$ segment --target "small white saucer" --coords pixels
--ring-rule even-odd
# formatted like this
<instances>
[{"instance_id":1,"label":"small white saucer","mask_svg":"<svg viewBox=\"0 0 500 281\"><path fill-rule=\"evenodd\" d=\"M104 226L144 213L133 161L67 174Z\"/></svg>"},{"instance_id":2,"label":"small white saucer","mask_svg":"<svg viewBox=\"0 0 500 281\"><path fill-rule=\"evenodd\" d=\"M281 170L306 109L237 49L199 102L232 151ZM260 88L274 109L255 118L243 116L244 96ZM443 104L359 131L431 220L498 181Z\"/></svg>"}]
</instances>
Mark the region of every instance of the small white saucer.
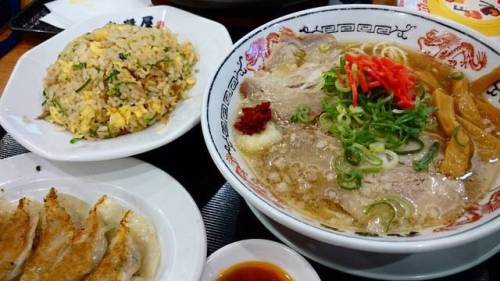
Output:
<instances>
[{"instance_id":1,"label":"small white saucer","mask_svg":"<svg viewBox=\"0 0 500 281\"><path fill-rule=\"evenodd\" d=\"M247 204L263 225L281 241L301 254L315 261L328 267L354 275L385 280L421 280L442 277L466 270L482 262L496 254L500 249L500 235L495 233L480 240L457 247L448 249L414 254L389 254L359 251L319 242L287 228L269 218L257 210L247 202Z\"/></svg>"},{"instance_id":2,"label":"small white saucer","mask_svg":"<svg viewBox=\"0 0 500 281\"><path fill-rule=\"evenodd\" d=\"M235 264L247 261L255 261L255 260L272 263L280 267L290 275L295 280L320 281L320 278L310 264L301 256L294 251L282 244L270 240L253 239L237 241L218 250L209 256L202 276L201 281L214 281L218 274L229 267Z\"/></svg>"}]
</instances>

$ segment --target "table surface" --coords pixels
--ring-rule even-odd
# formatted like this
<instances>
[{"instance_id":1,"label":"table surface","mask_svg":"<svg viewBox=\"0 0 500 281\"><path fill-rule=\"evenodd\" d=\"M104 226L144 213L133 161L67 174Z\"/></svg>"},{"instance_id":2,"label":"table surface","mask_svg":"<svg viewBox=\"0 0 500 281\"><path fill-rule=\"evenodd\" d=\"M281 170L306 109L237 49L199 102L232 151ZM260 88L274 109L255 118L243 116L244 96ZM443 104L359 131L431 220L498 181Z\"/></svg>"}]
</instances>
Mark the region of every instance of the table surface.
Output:
<instances>
[{"instance_id":1,"label":"table surface","mask_svg":"<svg viewBox=\"0 0 500 281\"><path fill-rule=\"evenodd\" d=\"M225 181L213 163L204 144L200 125L198 125L183 136L168 145L137 156L138 158L148 162L166 171L180 182L189 191L201 209L214 195ZM207 11L192 9L190 11L221 22L227 26L234 42L255 27L271 19L296 10L322 5L329 1L314 0L307 3L265 14L255 18L250 13L228 16L227 11L215 10ZM11 72L20 56L49 37L38 34L23 34L18 43L12 50L0 59L0 94L2 93ZM244 202L240 207L234 235L234 240L257 238L276 240L274 236L258 221ZM500 254L481 264L465 272L439 280L472 280L479 281L500 280L500 273L493 267L499 265ZM360 278L329 269L316 263L311 262L323 280L365 280ZM176 157L179 151L189 151L191 155L196 155L198 160L194 163L189 157ZM394 0L375 0L379 3L394 3ZM156 4L168 4L167 1L152 1ZM6 134L0 126L0 137Z\"/></svg>"}]
</instances>

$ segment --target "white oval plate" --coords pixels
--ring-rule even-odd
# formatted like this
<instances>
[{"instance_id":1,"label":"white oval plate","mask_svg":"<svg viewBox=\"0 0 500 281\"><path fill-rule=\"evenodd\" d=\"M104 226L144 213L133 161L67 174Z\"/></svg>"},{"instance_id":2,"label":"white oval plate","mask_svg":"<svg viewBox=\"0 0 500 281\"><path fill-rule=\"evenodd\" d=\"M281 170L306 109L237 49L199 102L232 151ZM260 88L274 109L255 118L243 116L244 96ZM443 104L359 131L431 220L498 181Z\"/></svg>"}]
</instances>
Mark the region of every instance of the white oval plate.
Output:
<instances>
[{"instance_id":1,"label":"white oval plate","mask_svg":"<svg viewBox=\"0 0 500 281\"><path fill-rule=\"evenodd\" d=\"M172 7L164 6L157 6L114 14L98 16L67 29L27 52L19 59L0 99L0 123L18 142L31 151L48 159L63 161L93 161L114 159L133 155L154 149L175 140L199 122L203 94L208 85L216 67L232 46L232 42L225 27L218 23ZM190 40L199 56L199 60L195 67L198 71L195 75L197 82L189 92L189 98L178 104L167 122L161 122L142 131L110 139L95 141L81 141L74 144L70 144L71 133L45 121L36 119L42 112L42 101L43 81L48 66L54 62L67 43L78 36L102 26L111 21L121 23L126 20L134 19L137 25L143 24L143 18L151 16L153 25L163 21L168 28L177 34L181 42Z\"/></svg>"},{"instance_id":2,"label":"white oval plate","mask_svg":"<svg viewBox=\"0 0 500 281\"><path fill-rule=\"evenodd\" d=\"M472 268L491 257L500 251L500 237L496 233L473 242L448 249L412 254L394 254L366 252L327 244L310 238L292 230L270 219L247 202L251 210L263 225L275 236L288 246L312 260L331 268L354 275L384 280L423 280L447 276Z\"/></svg>"},{"instance_id":3,"label":"white oval plate","mask_svg":"<svg viewBox=\"0 0 500 281\"><path fill-rule=\"evenodd\" d=\"M199 210L187 191L173 178L161 170L147 163L131 158L102 162L80 163L69 163L53 162L41 158L31 153L0 160L0 195L11 201L17 200L24 196L41 201L51 187L56 187L60 192L73 195L91 204L104 194L118 201L123 206L132 210L145 217L154 224L158 235L161 251L161 260L158 268L156 281L199 281L206 258L206 238L204 226Z\"/></svg>"}]
</instances>

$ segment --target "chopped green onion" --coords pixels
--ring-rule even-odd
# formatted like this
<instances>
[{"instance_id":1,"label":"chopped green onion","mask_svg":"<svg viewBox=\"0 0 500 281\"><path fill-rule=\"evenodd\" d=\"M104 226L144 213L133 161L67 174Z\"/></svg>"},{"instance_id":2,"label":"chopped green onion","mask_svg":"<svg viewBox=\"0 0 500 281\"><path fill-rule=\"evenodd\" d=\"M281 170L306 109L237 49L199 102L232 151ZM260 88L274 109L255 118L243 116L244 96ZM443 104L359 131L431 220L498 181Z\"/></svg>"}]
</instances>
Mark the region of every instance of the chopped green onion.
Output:
<instances>
[{"instance_id":1,"label":"chopped green onion","mask_svg":"<svg viewBox=\"0 0 500 281\"><path fill-rule=\"evenodd\" d=\"M73 67L73 69L77 70L81 70L85 68L86 68L87 64L86 66L86 63L81 63L81 62L77 64L75 64L71 67Z\"/></svg>"},{"instance_id":2,"label":"chopped green onion","mask_svg":"<svg viewBox=\"0 0 500 281\"><path fill-rule=\"evenodd\" d=\"M75 137L71 139L70 142L72 144L73 144L83 139L80 137Z\"/></svg>"},{"instance_id":3,"label":"chopped green onion","mask_svg":"<svg viewBox=\"0 0 500 281\"><path fill-rule=\"evenodd\" d=\"M374 222L381 224L384 232L388 232L393 222L396 217L397 209L391 203L384 201L378 201L371 204L366 208L365 207L364 213L372 218L377 220Z\"/></svg>"},{"instance_id":4,"label":"chopped green onion","mask_svg":"<svg viewBox=\"0 0 500 281\"><path fill-rule=\"evenodd\" d=\"M124 61L125 60L130 56L130 53L119 53L118 55L120 60Z\"/></svg>"},{"instance_id":5,"label":"chopped green onion","mask_svg":"<svg viewBox=\"0 0 500 281\"><path fill-rule=\"evenodd\" d=\"M163 50L165 52L167 52L172 48L168 47L164 47Z\"/></svg>"},{"instance_id":6,"label":"chopped green onion","mask_svg":"<svg viewBox=\"0 0 500 281\"><path fill-rule=\"evenodd\" d=\"M377 155L381 158L383 162L382 167L383 170L388 170L393 168L398 164L399 158L398 154L390 150L385 150Z\"/></svg>"},{"instance_id":7,"label":"chopped green onion","mask_svg":"<svg viewBox=\"0 0 500 281\"><path fill-rule=\"evenodd\" d=\"M342 113L338 115L337 118L336 117L338 123L341 123L347 125L351 123L351 118L346 113Z\"/></svg>"},{"instance_id":8,"label":"chopped green onion","mask_svg":"<svg viewBox=\"0 0 500 281\"><path fill-rule=\"evenodd\" d=\"M414 143L418 145L417 146L416 148L409 148L405 150L403 149L397 148L399 149L394 149L394 152L400 155L404 155L417 153L421 151L424 147L425 146L423 142L423 141L418 138L411 138L410 141L410 143Z\"/></svg>"},{"instance_id":9,"label":"chopped green onion","mask_svg":"<svg viewBox=\"0 0 500 281\"><path fill-rule=\"evenodd\" d=\"M347 162L343 156L339 156L337 157L336 157L333 163L334 166L333 167L337 173L343 172L347 172L351 170L352 168L352 166Z\"/></svg>"},{"instance_id":10,"label":"chopped green onion","mask_svg":"<svg viewBox=\"0 0 500 281\"><path fill-rule=\"evenodd\" d=\"M89 128L89 132L90 136L95 137L97 137L97 130L99 129L95 128L91 128L90 130Z\"/></svg>"},{"instance_id":11,"label":"chopped green onion","mask_svg":"<svg viewBox=\"0 0 500 281\"><path fill-rule=\"evenodd\" d=\"M362 165L360 165L356 170L364 174L374 173L378 173L384 170L382 165L378 166L366 164Z\"/></svg>"},{"instance_id":12,"label":"chopped green onion","mask_svg":"<svg viewBox=\"0 0 500 281\"><path fill-rule=\"evenodd\" d=\"M331 70L323 73L323 78L324 82L323 85L323 89L328 92L334 92L335 88L335 80L336 75L334 71L332 70Z\"/></svg>"},{"instance_id":13,"label":"chopped green onion","mask_svg":"<svg viewBox=\"0 0 500 281\"><path fill-rule=\"evenodd\" d=\"M353 107L351 89L342 89L341 82L345 75L340 66L335 66L329 70L323 73L323 90L326 95L322 101L323 112L318 119L318 125L322 130L334 135L341 141L343 148L342 159L350 168L340 171L336 167L339 185L350 187L356 186L355 177L361 183L364 174L375 173L392 168L399 163L399 154L409 154L418 152L424 148L424 144L419 138L423 130L428 128L432 113L436 110L428 105L427 95L416 97L414 108L402 110L396 107L391 94L386 92L382 87L375 88L368 92L358 96L358 106ZM353 65L351 72L360 71L359 65ZM345 64L345 59L341 57L341 63ZM355 171L356 177L349 173ZM340 74L341 80L337 79Z\"/></svg>"},{"instance_id":14,"label":"chopped green onion","mask_svg":"<svg viewBox=\"0 0 500 281\"><path fill-rule=\"evenodd\" d=\"M362 155L360 151L352 146L348 146L350 147L345 148L344 152L345 160L351 164L354 165L359 165L362 159Z\"/></svg>"},{"instance_id":15,"label":"chopped green onion","mask_svg":"<svg viewBox=\"0 0 500 281\"><path fill-rule=\"evenodd\" d=\"M383 164L383 161L376 155L364 146L360 144L356 143L354 143L351 147L359 151L362 156L363 161L364 160L370 164L375 166L379 166Z\"/></svg>"},{"instance_id":16,"label":"chopped green onion","mask_svg":"<svg viewBox=\"0 0 500 281\"><path fill-rule=\"evenodd\" d=\"M330 48L329 44L325 43L321 43L319 46L319 51L322 53L324 53L328 52L328 51Z\"/></svg>"},{"instance_id":17,"label":"chopped green onion","mask_svg":"<svg viewBox=\"0 0 500 281\"><path fill-rule=\"evenodd\" d=\"M356 162L356 160L352 158L348 161L347 158L348 156L345 155L336 157L332 164L337 176L336 180L338 185L342 188L350 190L356 189L361 187L363 177L365 173L373 173L380 172L381 168L372 165L358 166L356 167L349 163L349 161ZM352 151L357 154L360 151ZM352 157L357 157L353 153Z\"/></svg>"},{"instance_id":18,"label":"chopped green onion","mask_svg":"<svg viewBox=\"0 0 500 281\"><path fill-rule=\"evenodd\" d=\"M310 120L309 119L310 108L306 105L302 105L298 107L295 112L291 117L290 121L294 123L305 123L303 124L309 123Z\"/></svg>"},{"instance_id":19,"label":"chopped green onion","mask_svg":"<svg viewBox=\"0 0 500 281\"><path fill-rule=\"evenodd\" d=\"M112 96L120 96L121 94L121 92L119 86L123 83L115 83L114 85L113 83L111 87L110 87L108 92L106 92L107 95Z\"/></svg>"},{"instance_id":20,"label":"chopped green onion","mask_svg":"<svg viewBox=\"0 0 500 281\"><path fill-rule=\"evenodd\" d=\"M382 142L375 142L370 144L369 143L369 147L370 151L377 153L384 152L385 150L385 144Z\"/></svg>"},{"instance_id":21,"label":"chopped green onion","mask_svg":"<svg viewBox=\"0 0 500 281\"><path fill-rule=\"evenodd\" d=\"M330 117L328 113L322 113L319 117L318 122L319 126L323 131L328 132L331 130L332 126L334 123L332 119Z\"/></svg>"},{"instance_id":22,"label":"chopped green onion","mask_svg":"<svg viewBox=\"0 0 500 281\"><path fill-rule=\"evenodd\" d=\"M156 119L157 115L157 113L154 113L153 116L149 117L144 117L144 124L145 122L148 126L152 124L153 124Z\"/></svg>"},{"instance_id":23,"label":"chopped green onion","mask_svg":"<svg viewBox=\"0 0 500 281\"><path fill-rule=\"evenodd\" d=\"M458 133L460 129L460 126L458 126L454 128L452 132L452 136L455 142L459 145L463 147L466 145L462 143L461 143L458 137Z\"/></svg>"},{"instance_id":24,"label":"chopped green onion","mask_svg":"<svg viewBox=\"0 0 500 281\"><path fill-rule=\"evenodd\" d=\"M413 166L416 171L424 171L428 170L428 167L431 162L437 153L439 149L440 145L439 142L434 142L430 147L426 154L419 160L414 160L413 162Z\"/></svg>"},{"instance_id":25,"label":"chopped green onion","mask_svg":"<svg viewBox=\"0 0 500 281\"><path fill-rule=\"evenodd\" d=\"M361 182L363 177L361 173L355 170L349 172L337 174L337 182L341 188L349 190L353 190L357 189L361 187Z\"/></svg>"},{"instance_id":26,"label":"chopped green onion","mask_svg":"<svg viewBox=\"0 0 500 281\"><path fill-rule=\"evenodd\" d=\"M345 57L343 55L339 57L340 67L341 70L344 70L346 63Z\"/></svg>"},{"instance_id":27,"label":"chopped green onion","mask_svg":"<svg viewBox=\"0 0 500 281\"><path fill-rule=\"evenodd\" d=\"M41 106L45 106L46 105L48 100L46 98L41 104Z\"/></svg>"},{"instance_id":28,"label":"chopped green onion","mask_svg":"<svg viewBox=\"0 0 500 281\"><path fill-rule=\"evenodd\" d=\"M361 106L353 107L351 104L349 107L349 111L350 115L357 123L361 125L365 123L365 119L364 121L363 118L360 117L364 117L365 113Z\"/></svg>"},{"instance_id":29,"label":"chopped green onion","mask_svg":"<svg viewBox=\"0 0 500 281\"><path fill-rule=\"evenodd\" d=\"M53 99L52 102L58 109L59 112L65 116L67 116L67 113L63 106L61 105L57 99Z\"/></svg>"},{"instance_id":30,"label":"chopped green onion","mask_svg":"<svg viewBox=\"0 0 500 281\"><path fill-rule=\"evenodd\" d=\"M117 135L114 133L109 125L105 126L107 127L107 131L108 135L104 137L107 138L111 138Z\"/></svg>"},{"instance_id":31,"label":"chopped green onion","mask_svg":"<svg viewBox=\"0 0 500 281\"><path fill-rule=\"evenodd\" d=\"M77 93L84 89L89 83L91 80L90 78L88 79L83 83L85 84L82 84L79 88L75 90Z\"/></svg>"},{"instance_id":32,"label":"chopped green onion","mask_svg":"<svg viewBox=\"0 0 500 281\"><path fill-rule=\"evenodd\" d=\"M355 107L351 105L349 107L349 112L353 114L359 114L364 113L364 112L363 108L362 108L358 106L359 107Z\"/></svg>"},{"instance_id":33,"label":"chopped green onion","mask_svg":"<svg viewBox=\"0 0 500 281\"><path fill-rule=\"evenodd\" d=\"M464 77L464 73L460 71L455 71L450 74L450 78L452 78L454 80L462 80Z\"/></svg>"},{"instance_id":34,"label":"chopped green onion","mask_svg":"<svg viewBox=\"0 0 500 281\"><path fill-rule=\"evenodd\" d=\"M334 85L335 85L335 89L340 92L345 93L351 92L351 90L350 86L346 85L341 85L340 80L336 79L338 80L335 80Z\"/></svg>"},{"instance_id":35,"label":"chopped green onion","mask_svg":"<svg viewBox=\"0 0 500 281\"><path fill-rule=\"evenodd\" d=\"M117 70L113 68L111 72L107 78L105 78L105 81L110 82L112 82L118 79L117 76L120 72Z\"/></svg>"},{"instance_id":36,"label":"chopped green onion","mask_svg":"<svg viewBox=\"0 0 500 281\"><path fill-rule=\"evenodd\" d=\"M397 212L398 217L400 216L405 218L408 219L412 217L414 215L415 211L414 205L408 200L403 197L396 195L383 196L382 201L388 202L395 206L398 211Z\"/></svg>"},{"instance_id":37,"label":"chopped green onion","mask_svg":"<svg viewBox=\"0 0 500 281\"><path fill-rule=\"evenodd\" d=\"M377 224L382 223L383 229L384 232L388 232L392 224L401 220L402 219L410 219L414 215L415 211L414 205L409 201L401 196L393 195L388 195L379 200L377 200L364 209L364 213L372 218L372 221Z\"/></svg>"},{"instance_id":38,"label":"chopped green onion","mask_svg":"<svg viewBox=\"0 0 500 281\"><path fill-rule=\"evenodd\" d=\"M343 114L347 113L347 110L345 106L341 104L338 104L336 107L337 112L341 114Z\"/></svg>"}]
</instances>

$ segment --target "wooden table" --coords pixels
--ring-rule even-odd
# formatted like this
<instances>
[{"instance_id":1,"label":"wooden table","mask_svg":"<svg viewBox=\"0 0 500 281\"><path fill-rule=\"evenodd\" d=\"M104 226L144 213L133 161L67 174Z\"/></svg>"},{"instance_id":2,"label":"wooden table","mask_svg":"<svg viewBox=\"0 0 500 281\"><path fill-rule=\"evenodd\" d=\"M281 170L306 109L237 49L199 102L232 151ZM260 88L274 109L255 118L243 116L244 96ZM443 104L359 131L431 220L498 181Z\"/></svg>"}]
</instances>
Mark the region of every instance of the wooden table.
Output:
<instances>
[{"instance_id":1,"label":"wooden table","mask_svg":"<svg viewBox=\"0 0 500 281\"><path fill-rule=\"evenodd\" d=\"M3 92L4 88L17 61L24 53L33 47L46 40L46 38L36 34L24 34L21 38L19 43L11 50L4 56L0 58L0 96Z\"/></svg>"}]
</instances>

